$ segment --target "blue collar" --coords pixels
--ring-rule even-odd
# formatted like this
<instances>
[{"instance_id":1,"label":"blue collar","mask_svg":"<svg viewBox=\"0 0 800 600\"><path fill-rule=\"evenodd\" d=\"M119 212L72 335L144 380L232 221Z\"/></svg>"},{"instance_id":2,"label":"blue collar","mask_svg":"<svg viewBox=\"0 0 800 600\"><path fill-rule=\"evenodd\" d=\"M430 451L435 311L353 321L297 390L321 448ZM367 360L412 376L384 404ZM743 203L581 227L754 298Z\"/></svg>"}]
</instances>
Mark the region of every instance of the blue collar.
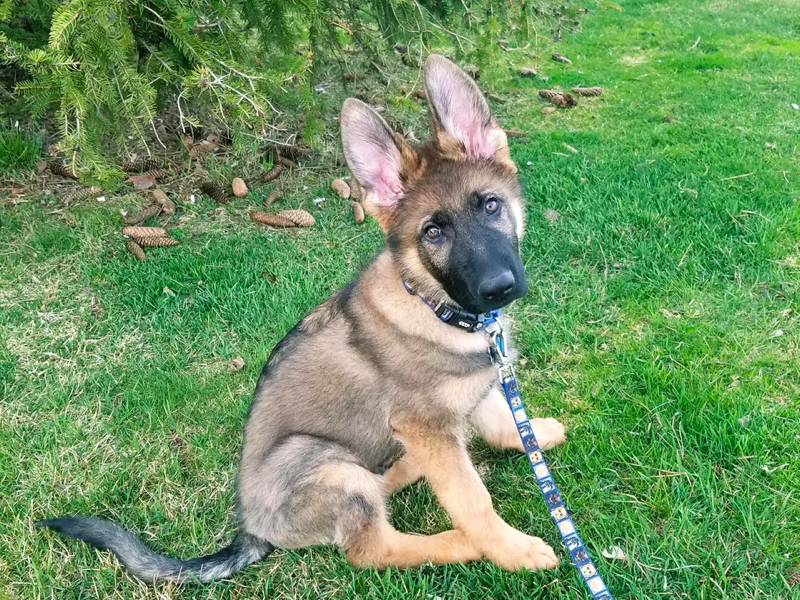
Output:
<instances>
[{"instance_id":1,"label":"blue collar","mask_svg":"<svg viewBox=\"0 0 800 600\"><path fill-rule=\"evenodd\" d=\"M480 314L471 313L458 308L450 306L442 302L437 304L425 297L415 292L407 282L403 281L403 285L409 294L418 296L424 303L430 307L441 321L464 331L471 332L483 331L490 324L496 322L499 316L499 310L494 310L486 313Z\"/></svg>"}]
</instances>

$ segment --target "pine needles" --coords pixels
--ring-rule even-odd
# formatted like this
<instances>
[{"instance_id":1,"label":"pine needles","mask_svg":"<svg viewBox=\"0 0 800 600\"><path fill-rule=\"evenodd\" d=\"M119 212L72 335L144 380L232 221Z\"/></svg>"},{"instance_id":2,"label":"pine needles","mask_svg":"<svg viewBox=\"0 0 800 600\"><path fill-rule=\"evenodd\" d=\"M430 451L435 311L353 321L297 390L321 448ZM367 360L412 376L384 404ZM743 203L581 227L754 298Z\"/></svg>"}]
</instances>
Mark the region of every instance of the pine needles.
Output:
<instances>
[{"instance_id":1,"label":"pine needles","mask_svg":"<svg viewBox=\"0 0 800 600\"><path fill-rule=\"evenodd\" d=\"M490 65L496 52L510 51L508 46L499 46L501 33L515 42L531 39L536 10L527 3L474 2L469 8L460 0L441 0L434 3L409 3L404 0L245 0L216 3L197 0L152 3L146 0L58 0L32 3L0 0L0 20L7 24L0 32L0 60L26 72L30 78L18 82L14 91L24 99L33 119L53 112L59 131L58 151L70 160L68 169L101 185L121 180L122 174L107 148L132 141L150 155L166 147L154 120L167 105L177 116L172 127L184 132L213 121L266 137L273 118L282 112L278 106L292 85L308 90L316 63L336 55L344 44L358 45L376 57L398 38L410 44L402 55L416 65L432 41L448 40L456 45L456 57L462 62L474 62L479 69Z\"/></svg>"}]
</instances>

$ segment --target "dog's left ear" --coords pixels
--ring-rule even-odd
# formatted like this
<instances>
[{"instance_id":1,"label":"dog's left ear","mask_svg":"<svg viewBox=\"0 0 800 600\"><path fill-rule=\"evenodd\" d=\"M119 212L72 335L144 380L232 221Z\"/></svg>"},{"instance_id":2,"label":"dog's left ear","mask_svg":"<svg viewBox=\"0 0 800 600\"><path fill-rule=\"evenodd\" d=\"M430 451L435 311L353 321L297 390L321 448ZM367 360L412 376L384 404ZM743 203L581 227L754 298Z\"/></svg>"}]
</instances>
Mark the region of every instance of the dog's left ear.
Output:
<instances>
[{"instance_id":1,"label":"dog's left ear","mask_svg":"<svg viewBox=\"0 0 800 600\"><path fill-rule=\"evenodd\" d=\"M516 173L516 167L511 159L505 132L494 119L487 102L474 80L449 59L439 55L432 54L427 57L424 69L424 81L430 109L431 126L434 131L440 146L445 150L457 150L471 157L496 161Z\"/></svg>"}]
</instances>

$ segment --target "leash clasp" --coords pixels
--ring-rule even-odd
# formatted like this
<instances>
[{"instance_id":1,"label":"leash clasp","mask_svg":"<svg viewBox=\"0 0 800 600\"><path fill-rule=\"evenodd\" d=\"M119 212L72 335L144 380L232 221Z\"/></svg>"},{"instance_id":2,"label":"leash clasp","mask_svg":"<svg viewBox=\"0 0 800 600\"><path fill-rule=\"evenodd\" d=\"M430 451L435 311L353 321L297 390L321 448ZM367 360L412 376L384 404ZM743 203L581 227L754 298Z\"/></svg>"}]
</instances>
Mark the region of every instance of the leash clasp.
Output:
<instances>
[{"instance_id":1,"label":"leash clasp","mask_svg":"<svg viewBox=\"0 0 800 600\"><path fill-rule=\"evenodd\" d=\"M493 363L499 363L501 371L510 365L507 360L504 335L502 326L498 320L494 320L489 323L485 329L489 337L489 346L488 350Z\"/></svg>"}]
</instances>

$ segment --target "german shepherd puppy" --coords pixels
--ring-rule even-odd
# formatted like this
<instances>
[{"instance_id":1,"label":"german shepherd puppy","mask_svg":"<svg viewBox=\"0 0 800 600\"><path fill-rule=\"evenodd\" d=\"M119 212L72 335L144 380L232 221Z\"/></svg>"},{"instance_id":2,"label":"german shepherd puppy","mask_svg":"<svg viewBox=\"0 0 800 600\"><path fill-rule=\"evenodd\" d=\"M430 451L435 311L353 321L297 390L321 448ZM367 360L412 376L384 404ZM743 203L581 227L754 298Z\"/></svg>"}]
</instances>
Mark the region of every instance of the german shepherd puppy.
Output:
<instances>
[{"instance_id":1,"label":"german shepherd puppy","mask_svg":"<svg viewBox=\"0 0 800 600\"><path fill-rule=\"evenodd\" d=\"M385 233L387 247L354 280L311 312L275 347L258 381L245 427L238 486L239 532L230 546L214 554L185 561L161 556L146 548L136 536L107 521L82 516L45 520L42 525L113 552L131 575L148 582L197 580L204 582L228 576L279 547L292 549L323 544L339 544L352 564L365 567L413 566L425 563L463 563L485 558L508 570L552 568L558 563L555 553L543 540L519 532L500 519L465 447L472 430L494 447L523 450L513 420L498 386L498 372L488 352L488 334L445 322L441 307L462 316L495 310L526 294L527 282L518 250L524 227L523 197L505 136L475 82L445 57L431 55L423 70L433 138L420 148L410 148L373 109L356 99L347 99L341 113L341 134L346 162L365 192L365 206ZM429 536L400 533L390 524L385 504L388 494L425 476L452 520L453 530ZM531 419L535 434L543 448L564 442L565 427L553 419Z\"/></svg>"}]
</instances>

